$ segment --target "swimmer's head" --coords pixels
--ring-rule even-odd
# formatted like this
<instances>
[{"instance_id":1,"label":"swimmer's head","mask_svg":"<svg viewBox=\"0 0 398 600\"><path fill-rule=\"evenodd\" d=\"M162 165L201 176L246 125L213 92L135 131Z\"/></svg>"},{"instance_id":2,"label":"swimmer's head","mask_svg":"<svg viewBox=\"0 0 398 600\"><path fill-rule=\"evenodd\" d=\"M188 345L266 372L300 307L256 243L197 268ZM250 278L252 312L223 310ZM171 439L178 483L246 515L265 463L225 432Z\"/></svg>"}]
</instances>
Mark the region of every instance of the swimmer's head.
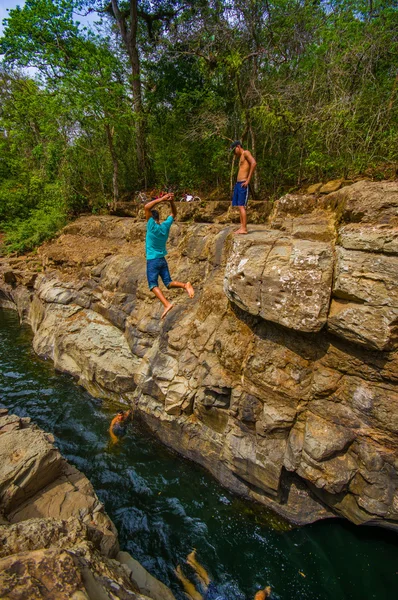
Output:
<instances>
[{"instance_id":1,"label":"swimmer's head","mask_svg":"<svg viewBox=\"0 0 398 600\"><path fill-rule=\"evenodd\" d=\"M124 410L119 410L117 414L118 420L121 421L127 421L132 419L132 411L130 410L122 411Z\"/></svg>"}]
</instances>

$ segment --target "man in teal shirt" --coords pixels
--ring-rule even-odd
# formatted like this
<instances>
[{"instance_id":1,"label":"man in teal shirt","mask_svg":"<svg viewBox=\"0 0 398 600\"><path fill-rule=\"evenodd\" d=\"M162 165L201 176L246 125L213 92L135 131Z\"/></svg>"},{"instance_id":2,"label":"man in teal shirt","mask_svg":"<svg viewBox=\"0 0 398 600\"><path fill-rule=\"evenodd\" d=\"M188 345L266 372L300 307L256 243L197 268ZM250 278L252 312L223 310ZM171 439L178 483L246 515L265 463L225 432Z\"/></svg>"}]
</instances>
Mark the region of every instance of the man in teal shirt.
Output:
<instances>
[{"instance_id":1,"label":"man in teal shirt","mask_svg":"<svg viewBox=\"0 0 398 600\"><path fill-rule=\"evenodd\" d=\"M161 316L162 320L174 305L167 300L158 286L159 275L167 289L174 288L180 288L185 289L191 299L194 297L194 290L190 282L184 283L172 281L169 271L168 265L165 257L167 253L166 246L169 235L170 229L177 215L177 211L174 199L173 194L167 194L150 202L145 205L145 214L147 222L146 235L146 244L147 276L149 288L162 303L165 309ZM160 223L158 211L154 207L158 204L169 200L172 213L166 220Z\"/></svg>"}]
</instances>

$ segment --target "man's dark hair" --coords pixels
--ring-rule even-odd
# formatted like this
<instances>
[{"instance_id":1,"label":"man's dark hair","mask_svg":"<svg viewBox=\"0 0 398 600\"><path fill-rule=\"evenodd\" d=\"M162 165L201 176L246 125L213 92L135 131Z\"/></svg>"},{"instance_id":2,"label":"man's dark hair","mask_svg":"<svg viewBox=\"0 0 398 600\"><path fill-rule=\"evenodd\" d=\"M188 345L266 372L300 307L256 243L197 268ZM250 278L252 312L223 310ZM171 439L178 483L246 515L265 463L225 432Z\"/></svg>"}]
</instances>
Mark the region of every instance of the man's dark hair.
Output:
<instances>
[{"instance_id":1,"label":"man's dark hair","mask_svg":"<svg viewBox=\"0 0 398 600\"><path fill-rule=\"evenodd\" d=\"M151 212L152 216L155 221L159 221L160 217L159 212L155 209L151 209Z\"/></svg>"},{"instance_id":2,"label":"man's dark hair","mask_svg":"<svg viewBox=\"0 0 398 600\"><path fill-rule=\"evenodd\" d=\"M235 140L237 141L232 142L230 146L230 150L232 151L233 150L237 147L239 146L242 147L242 145L240 141L239 140Z\"/></svg>"}]
</instances>

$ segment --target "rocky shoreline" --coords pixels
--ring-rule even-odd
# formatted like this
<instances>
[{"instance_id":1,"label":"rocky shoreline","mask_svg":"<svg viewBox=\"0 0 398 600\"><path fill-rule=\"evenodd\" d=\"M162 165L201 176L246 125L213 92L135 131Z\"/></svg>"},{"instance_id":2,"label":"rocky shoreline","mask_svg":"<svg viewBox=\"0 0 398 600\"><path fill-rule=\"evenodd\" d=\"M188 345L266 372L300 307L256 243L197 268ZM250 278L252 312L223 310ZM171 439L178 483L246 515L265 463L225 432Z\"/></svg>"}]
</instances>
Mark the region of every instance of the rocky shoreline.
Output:
<instances>
[{"instance_id":1,"label":"rocky shoreline","mask_svg":"<svg viewBox=\"0 0 398 600\"><path fill-rule=\"evenodd\" d=\"M120 552L116 530L87 478L64 459L53 444L53 436L42 431L27 418L10 415L6 409L0 409L0 598L56 598L60 600L96 600L110 597L125 600L173 600L174 596L168 588L153 577L126 552Z\"/></svg>"},{"instance_id":2,"label":"rocky shoreline","mask_svg":"<svg viewBox=\"0 0 398 600\"><path fill-rule=\"evenodd\" d=\"M32 325L34 350L40 355L53 360L56 368L71 374L93 395L131 405L165 444L206 467L222 484L237 493L265 504L297 525L340 515L356 523L375 524L395 529L398 525L398 284L398 182L359 182L329 194L286 195L273 205L255 209L248 235L234 238L224 206L187 207L180 222L171 229L169 263L174 278L192 282L197 292L194 301L171 291L176 307L162 323L160 306L147 289L143 253L145 225L138 217L83 217L66 227L57 239L42 246L36 255L0 260L0 306L17 309L22 320Z\"/></svg>"}]
</instances>

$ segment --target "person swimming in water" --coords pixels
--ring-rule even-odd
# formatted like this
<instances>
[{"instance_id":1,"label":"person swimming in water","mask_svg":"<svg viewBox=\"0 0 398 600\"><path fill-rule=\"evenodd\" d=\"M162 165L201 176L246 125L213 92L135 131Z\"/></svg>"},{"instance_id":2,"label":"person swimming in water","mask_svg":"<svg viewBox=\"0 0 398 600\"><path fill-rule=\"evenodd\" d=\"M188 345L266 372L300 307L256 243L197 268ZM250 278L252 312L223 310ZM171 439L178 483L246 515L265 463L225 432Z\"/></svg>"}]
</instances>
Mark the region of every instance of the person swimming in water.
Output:
<instances>
[{"instance_id":1,"label":"person swimming in water","mask_svg":"<svg viewBox=\"0 0 398 600\"><path fill-rule=\"evenodd\" d=\"M186 561L194 570L199 580L203 594L196 589L195 586L183 573L180 565L177 566L175 573L182 584L186 595L192 600L227 600L227 598L218 592L216 585L211 581L207 572L203 566L196 560L196 550L194 549L187 557ZM254 600L265 600L271 596L271 588L268 586L262 590L260 590L254 595Z\"/></svg>"},{"instance_id":2,"label":"person swimming in water","mask_svg":"<svg viewBox=\"0 0 398 600\"><path fill-rule=\"evenodd\" d=\"M112 443L115 444L119 442L120 438L126 434L126 430L128 425L132 419L132 411L130 410L124 411L120 410L117 414L112 420L109 428L109 432L111 439Z\"/></svg>"}]
</instances>

